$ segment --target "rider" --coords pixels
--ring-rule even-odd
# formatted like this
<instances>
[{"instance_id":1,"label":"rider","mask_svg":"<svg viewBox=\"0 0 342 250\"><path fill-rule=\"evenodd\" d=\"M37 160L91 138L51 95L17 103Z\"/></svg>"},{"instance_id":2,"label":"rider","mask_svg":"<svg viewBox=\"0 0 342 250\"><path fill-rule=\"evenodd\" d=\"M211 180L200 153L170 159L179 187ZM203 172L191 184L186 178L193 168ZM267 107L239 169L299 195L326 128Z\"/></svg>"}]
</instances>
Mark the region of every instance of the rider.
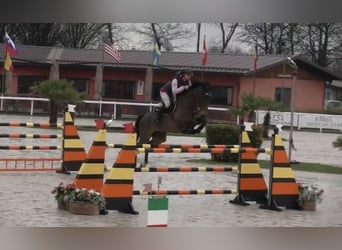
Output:
<instances>
[{"instance_id":1,"label":"rider","mask_svg":"<svg viewBox=\"0 0 342 250\"><path fill-rule=\"evenodd\" d=\"M170 107L171 103L171 101L176 102L176 96L186 90L191 86L191 82L190 80L193 75L192 71L188 69L183 69L185 70L178 71L175 75L173 79L169 81L161 87L160 92L161 101L160 106L158 110L155 114L154 118L156 122L159 122L161 116L165 109Z\"/></svg>"}]
</instances>

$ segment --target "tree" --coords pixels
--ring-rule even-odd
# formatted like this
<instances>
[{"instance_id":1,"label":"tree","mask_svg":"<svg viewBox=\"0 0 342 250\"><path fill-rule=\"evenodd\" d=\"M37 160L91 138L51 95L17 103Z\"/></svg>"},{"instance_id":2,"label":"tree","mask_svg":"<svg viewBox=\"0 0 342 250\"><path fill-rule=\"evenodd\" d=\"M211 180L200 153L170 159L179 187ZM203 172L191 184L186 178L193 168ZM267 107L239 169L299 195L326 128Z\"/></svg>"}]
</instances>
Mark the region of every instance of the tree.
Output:
<instances>
[{"instance_id":1,"label":"tree","mask_svg":"<svg viewBox=\"0 0 342 250\"><path fill-rule=\"evenodd\" d=\"M242 50L237 48L230 47L228 46L232 39L239 25L238 23L214 23L216 24L211 24L212 28L219 28L219 33L218 31L219 36L214 38L210 40L210 45L209 47L207 43L207 48L209 52L214 53L230 53L233 51L238 53L239 51L242 52ZM197 23L199 24L196 24L197 32L197 50L195 51L199 52L199 47L201 28L201 23Z\"/></svg>"},{"instance_id":2,"label":"tree","mask_svg":"<svg viewBox=\"0 0 342 250\"><path fill-rule=\"evenodd\" d=\"M198 23L196 24L197 36L196 50L198 53L200 49L200 45L201 29L201 23Z\"/></svg>"},{"instance_id":3,"label":"tree","mask_svg":"<svg viewBox=\"0 0 342 250\"><path fill-rule=\"evenodd\" d=\"M293 49L291 52L291 48L293 48L294 39L293 34L296 30L295 28L296 26L292 24L282 23L255 23L251 24L245 24L238 38L238 40L247 44L253 47L257 45L259 50L261 54L284 54L293 53Z\"/></svg>"},{"instance_id":4,"label":"tree","mask_svg":"<svg viewBox=\"0 0 342 250\"><path fill-rule=\"evenodd\" d=\"M66 24L61 24L61 33L60 38L58 42L64 47L71 48L85 48L94 47L101 35L104 31L104 28L108 28L107 24L102 24L80 23L70 23ZM112 36L110 33L110 41L113 42Z\"/></svg>"},{"instance_id":5,"label":"tree","mask_svg":"<svg viewBox=\"0 0 342 250\"><path fill-rule=\"evenodd\" d=\"M243 93L241 96L241 104L239 108L231 108L230 111L236 115L239 115L240 119L239 124L243 124L246 119L245 120L246 113L247 115L247 121L250 122L255 122L255 111L259 109L274 110L281 110L284 108L282 104L274 101L269 98L261 97L255 97L253 93Z\"/></svg>"},{"instance_id":6,"label":"tree","mask_svg":"<svg viewBox=\"0 0 342 250\"><path fill-rule=\"evenodd\" d=\"M308 23L304 24L292 23L253 23L244 25L238 37L238 40L252 47L256 45L258 46L260 54L280 54L291 55L296 53L301 54L309 60L323 67L330 67L335 61L335 57L342 55L341 45L342 33L342 24L338 23Z\"/></svg>"},{"instance_id":7,"label":"tree","mask_svg":"<svg viewBox=\"0 0 342 250\"><path fill-rule=\"evenodd\" d=\"M61 105L67 102L70 104L75 104L79 102L86 97L86 93L79 93L73 86L73 82L68 81L64 79L59 80L48 80L37 83L31 87L31 92L38 95L43 98L48 98L50 102L49 103L49 123L57 123L58 112L61 107Z\"/></svg>"},{"instance_id":8,"label":"tree","mask_svg":"<svg viewBox=\"0 0 342 250\"><path fill-rule=\"evenodd\" d=\"M181 49L187 42L188 44L188 39L192 37L194 33L193 29L189 28L185 24L177 23L151 23L147 24L134 24L130 26L130 31L143 37L143 39L141 42L141 46L151 48L155 39L157 43L160 50L163 48L166 51L172 51L176 49ZM179 45L174 45L176 41L180 42ZM184 44L180 43L185 40Z\"/></svg>"},{"instance_id":9,"label":"tree","mask_svg":"<svg viewBox=\"0 0 342 250\"><path fill-rule=\"evenodd\" d=\"M337 148L342 149L342 136L339 136L333 143L333 147Z\"/></svg>"},{"instance_id":10,"label":"tree","mask_svg":"<svg viewBox=\"0 0 342 250\"><path fill-rule=\"evenodd\" d=\"M101 24L95 23L96 24L88 23L20 23L16 24L1 24L1 30L4 34L5 27L13 40L19 44L43 46L60 46L68 48L84 48L97 47L97 43L101 42L102 33L107 30L110 34L111 41L113 41L113 36L112 31L118 29L118 26L114 26L111 24L105 23ZM115 34L122 34L119 32L115 32ZM120 35L116 35L117 38Z\"/></svg>"},{"instance_id":11,"label":"tree","mask_svg":"<svg viewBox=\"0 0 342 250\"><path fill-rule=\"evenodd\" d=\"M230 24L227 25L223 23L220 23L219 26L221 31L222 39L222 44L221 53L224 53L227 48L228 45L233 36L235 31L238 26L238 23Z\"/></svg>"},{"instance_id":12,"label":"tree","mask_svg":"<svg viewBox=\"0 0 342 250\"><path fill-rule=\"evenodd\" d=\"M57 23L19 23L15 30L16 32L15 39L18 43L27 45L48 46L55 46L61 38L62 34L62 25Z\"/></svg>"},{"instance_id":13,"label":"tree","mask_svg":"<svg viewBox=\"0 0 342 250\"><path fill-rule=\"evenodd\" d=\"M323 67L329 66L332 62L331 58L338 52L339 52L341 47L342 29L342 25L338 23L308 23L300 26L299 41L301 41L299 44L299 49L304 52L308 59L317 64Z\"/></svg>"}]
</instances>

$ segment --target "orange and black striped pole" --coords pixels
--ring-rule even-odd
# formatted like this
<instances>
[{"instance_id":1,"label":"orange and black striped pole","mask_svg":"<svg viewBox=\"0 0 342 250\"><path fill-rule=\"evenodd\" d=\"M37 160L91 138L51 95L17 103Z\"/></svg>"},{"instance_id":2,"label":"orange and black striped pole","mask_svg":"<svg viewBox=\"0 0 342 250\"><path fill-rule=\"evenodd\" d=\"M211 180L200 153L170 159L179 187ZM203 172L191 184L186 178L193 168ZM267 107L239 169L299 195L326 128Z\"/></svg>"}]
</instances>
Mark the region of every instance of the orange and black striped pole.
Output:
<instances>
[{"instance_id":1,"label":"orange and black striped pole","mask_svg":"<svg viewBox=\"0 0 342 250\"><path fill-rule=\"evenodd\" d=\"M99 129L93 142L91 147L88 152L86 158L77 174L75 178L74 183L77 187L92 189L98 192L101 192L103 184L104 174L104 164L106 145L106 133L105 125L102 121L103 126Z\"/></svg>"},{"instance_id":2,"label":"orange and black striped pole","mask_svg":"<svg viewBox=\"0 0 342 250\"><path fill-rule=\"evenodd\" d=\"M145 191L135 190L133 191L133 195L219 195L232 194L236 194L238 190L232 189L222 189L204 190L200 189L196 190L192 190L188 189L190 190L157 190Z\"/></svg>"},{"instance_id":3,"label":"orange and black striped pole","mask_svg":"<svg viewBox=\"0 0 342 250\"><path fill-rule=\"evenodd\" d=\"M56 171L56 172L60 173L64 173L68 174L70 170L71 171L78 171L80 168L86 157L86 153L82 142L79 136L76 126L74 125L74 121L70 112L66 111L64 115L63 143L62 156L62 165L61 169Z\"/></svg>"},{"instance_id":4,"label":"orange and black striped pole","mask_svg":"<svg viewBox=\"0 0 342 250\"><path fill-rule=\"evenodd\" d=\"M233 204L244 205L248 205L247 201L255 201L258 203L262 203L266 201L267 197L267 187L259 164L257 160L257 153L260 152L267 153L269 150L261 150L253 148L247 132L248 131L244 131L244 126L242 126L240 136L240 150L238 162L239 168L238 180L237 181L238 195L234 198L236 199L229 201Z\"/></svg>"},{"instance_id":5,"label":"orange and black striped pole","mask_svg":"<svg viewBox=\"0 0 342 250\"><path fill-rule=\"evenodd\" d=\"M133 133L128 135L124 146L119 152L114 164L109 173L102 188L102 192L106 200L106 208L109 210L117 210L121 212L133 214L138 214L138 212L134 210L132 203L133 187L134 177L134 173L136 165L136 135L137 134Z\"/></svg>"},{"instance_id":6,"label":"orange and black striped pole","mask_svg":"<svg viewBox=\"0 0 342 250\"><path fill-rule=\"evenodd\" d=\"M294 176L294 173L292 169L283 144L281 136L278 133L278 129L276 128L272 137L272 147L273 151L272 153L270 170L269 183L269 188L268 201L263 205L259 208L269 209L278 211L282 211L280 207L285 207L289 209L296 209L300 210L301 208L298 201L299 195L299 188Z\"/></svg>"}]
</instances>

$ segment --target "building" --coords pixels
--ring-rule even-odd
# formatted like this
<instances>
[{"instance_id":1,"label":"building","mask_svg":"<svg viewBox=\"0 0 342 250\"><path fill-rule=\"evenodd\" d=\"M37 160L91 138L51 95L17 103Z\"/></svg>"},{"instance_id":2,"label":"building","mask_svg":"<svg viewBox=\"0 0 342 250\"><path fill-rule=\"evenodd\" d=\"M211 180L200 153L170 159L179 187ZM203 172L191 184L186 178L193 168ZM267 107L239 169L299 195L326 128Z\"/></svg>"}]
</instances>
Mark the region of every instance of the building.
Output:
<instances>
[{"instance_id":1,"label":"building","mask_svg":"<svg viewBox=\"0 0 342 250\"><path fill-rule=\"evenodd\" d=\"M242 93L253 93L259 97L267 97L283 103L289 107L291 98L291 91L295 92L294 110L298 112L319 112L323 110L326 97L327 88L331 87L330 82L341 80L341 77L315 64L304 59L299 54L292 57L298 67L298 72L294 78L294 71L287 62L287 58L281 55L273 55L259 56L256 69L254 67L254 57L243 55L209 54L207 64L202 66L202 53L176 52L161 52L159 68L152 65L152 51L120 51L121 57L120 62L116 62L101 49L77 49L53 47L31 46L17 44L18 55L12 58L14 70L5 72L1 78L1 92L7 95L20 96L30 95L30 87L36 82L48 79L66 79L74 81L76 89L87 92L89 99L95 99L138 102L149 102L158 101L158 94L160 86L169 80L180 69L189 68L194 71L195 79L207 81L211 84L212 95L211 106L226 107L238 107ZM0 53L0 63L4 60L3 49ZM295 91L292 87L295 83Z\"/></svg>"}]
</instances>

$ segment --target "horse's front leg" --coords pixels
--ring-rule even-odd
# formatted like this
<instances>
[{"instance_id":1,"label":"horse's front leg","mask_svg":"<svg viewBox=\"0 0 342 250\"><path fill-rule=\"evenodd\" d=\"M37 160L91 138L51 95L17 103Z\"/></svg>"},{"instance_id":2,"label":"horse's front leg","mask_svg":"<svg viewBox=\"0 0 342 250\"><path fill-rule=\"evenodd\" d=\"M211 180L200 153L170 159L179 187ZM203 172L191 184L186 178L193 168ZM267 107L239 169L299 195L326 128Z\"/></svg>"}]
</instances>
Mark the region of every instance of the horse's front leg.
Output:
<instances>
[{"instance_id":1,"label":"horse's front leg","mask_svg":"<svg viewBox=\"0 0 342 250\"><path fill-rule=\"evenodd\" d=\"M205 126L207 124L207 120L204 118L199 118L199 120L198 118L191 127L183 132L183 133L190 134L196 134L201 132L201 131Z\"/></svg>"},{"instance_id":2,"label":"horse's front leg","mask_svg":"<svg viewBox=\"0 0 342 250\"><path fill-rule=\"evenodd\" d=\"M206 120L202 120L200 124L196 124L193 128L193 130L194 134L199 133L200 133L202 129L206 126L207 122ZM198 127L195 126L199 125L198 126Z\"/></svg>"}]
</instances>

